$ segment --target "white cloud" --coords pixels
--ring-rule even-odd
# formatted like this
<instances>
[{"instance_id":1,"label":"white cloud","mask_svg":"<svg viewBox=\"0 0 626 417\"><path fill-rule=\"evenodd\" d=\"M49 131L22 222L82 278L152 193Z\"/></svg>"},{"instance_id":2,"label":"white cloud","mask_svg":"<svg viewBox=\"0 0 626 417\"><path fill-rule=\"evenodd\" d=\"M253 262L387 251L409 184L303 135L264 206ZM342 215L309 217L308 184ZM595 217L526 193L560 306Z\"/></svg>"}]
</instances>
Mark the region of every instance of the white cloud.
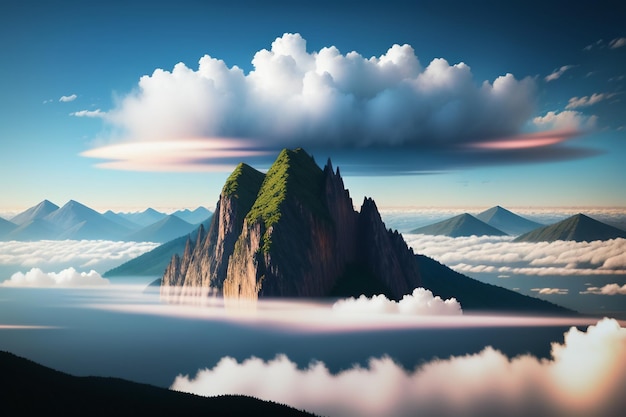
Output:
<instances>
[{"instance_id":1,"label":"white cloud","mask_svg":"<svg viewBox=\"0 0 626 417\"><path fill-rule=\"evenodd\" d=\"M107 113L100 110L101 109L97 109L92 111L88 110L83 110L75 112L70 113L71 116L79 117L100 118L105 118L107 115Z\"/></svg>"},{"instance_id":2,"label":"white cloud","mask_svg":"<svg viewBox=\"0 0 626 417\"><path fill-rule=\"evenodd\" d=\"M539 294L546 295L565 295L569 293L569 289L553 288L532 288L531 291L536 292Z\"/></svg>"},{"instance_id":3,"label":"white cloud","mask_svg":"<svg viewBox=\"0 0 626 417\"><path fill-rule=\"evenodd\" d=\"M534 111L535 83L532 78L517 79L511 74L505 74L492 81L479 82L475 79L469 66L464 63L451 64L439 57L423 67L411 45L394 45L382 56L367 58L354 51L344 54L333 46L314 51L306 51L306 41L298 34L285 34L273 42L270 49L258 51L252 59L253 69L248 75L236 66L230 67L223 61L207 55L201 58L197 70L180 63L170 71L156 69L152 74L141 77L137 89L123 98L115 108L107 112L106 120L120 136L111 139L119 141L172 141L199 138L210 141L214 138L253 138L261 148L277 148L287 146L314 146L355 147L371 145L408 145L427 142L454 143L516 134Z\"/></svg>"},{"instance_id":4,"label":"white cloud","mask_svg":"<svg viewBox=\"0 0 626 417\"><path fill-rule=\"evenodd\" d=\"M151 242L93 241L85 240L81 241L71 240L63 241L48 241L20 242L16 241L0 242L0 266L8 266L15 265L23 267L36 267L52 269L61 269L76 266L82 269L91 268L102 271L112 268L155 248L160 244Z\"/></svg>"},{"instance_id":5,"label":"white cloud","mask_svg":"<svg viewBox=\"0 0 626 417\"><path fill-rule=\"evenodd\" d=\"M625 46L626 46L626 37L619 37L621 38L616 38L612 40L609 44L610 48L613 49L619 48Z\"/></svg>"},{"instance_id":6,"label":"white cloud","mask_svg":"<svg viewBox=\"0 0 626 417\"><path fill-rule=\"evenodd\" d=\"M538 116L533 119L533 123L537 126L546 129L570 129L579 130L590 129L596 126L597 116L593 115L587 116L577 111L566 110L559 112L549 111L543 116Z\"/></svg>"},{"instance_id":7,"label":"white cloud","mask_svg":"<svg viewBox=\"0 0 626 417\"><path fill-rule=\"evenodd\" d=\"M609 295L626 295L626 284L621 286L615 283L611 283L603 286L604 287L590 287L585 291L581 291L580 294L586 294Z\"/></svg>"},{"instance_id":8,"label":"white cloud","mask_svg":"<svg viewBox=\"0 0 626 417\"><path fill-rule=\"evenodd\" d=\"M513 237L495 237L491 236L454 238L443 236L404 234L405 239L415 252L431 257L460 272L467 273L484 273L535 275L603 275L626 274L626 239L621 238L612 240L587 242L563 241L534 243L530 242L512 242Z\"/></svg>"},{"instance_id":9,"label":"white cloud","mask_svg":"<svg viewBox=\"0 0 626 417\"><path fill-rule=\"evenodd\" d=\"M548 82L556 80L562 76L566 71L574 67L573 65L567 65L563 66L559 67L561 68L556 69L550 74L548 75L544 78L546 82Z\"/></svg>"},{"instance_id":10,"label":"white cloud","mask_svg":"<svg viewBox=\"0 0 626 417\"><path fill-rule=\"evenodd\" d=\"M313 362L303 370L282 354L267 362L257 358L251 358L239 363L231 357L222 358L213 368L198 371L195 377L178 375L170 389L208 396L231 394L242 394L282 403L321 414L335 417L392 415L397 417L421 415L436 416L579 416L612 417L621 414L626 387L626 329L622 329L615 320L605 319L583 332L573 327L566 333L563 344L552 343L550 358L545 360L526 355L510 358L488 346L477 354L453 357L443 360L434 360L408 372L388 357L370 359L368 368L356 366L333 375L323 362Z\"/></svg>"},{"instance_id":11,"label":"white cloud","mask_svg":"<svg viewBox=\"0 0 626 417\"><path fill-rule=\"evenodd\" d=\"M462 311L460 303L454 298L443 300L438 296L434 297L431 291L423 288L416 288L411 295L404 295L402 299L398 302L388 299L383 295L376 295L371 298L361 295L358 299L354 298L350 298L337 301L332 307L334 312L344 314L391 314L414 315L422 316L427 315L461 315Z\"/></svg>"},{"instance_id":12,"label":"white cloud","mask_svg":"<svg viewBox=\"0 0 626 417\"><path fill-rule=\"evenodd\" d=\"M19 272L13 274L9 280L4 281L1 285L15 287L68 287L91 286L108 285L109 281L101 277L96 271L92 270L88 273L84 272L77 272L74 268L70 267L57 273L53 272L47 273L38 268L33 268L29 271L25 273Z\"/></svg>"},{"instance_id":13,"label":"white cloud","mask_svg":"<svg viewBox=\"0 0 626 417\"><path fill-rule=\"evenodd\" d=\"M59 98L59 102L70 102L74 101L77 97L76 93L68 96L62 96Z\"/></svg>"},{"instance_id":14,"label":"white cloud","mask_svg":"<svg viewBox=\"0 0 626 417\"><path fill-rule=\"evenodd\" d=\"M573 109L577 108L590 106L599 102L605 100L614 96L614 94L606 93L593 93L591 96L575 97L570 98L568 103L565 108L568 109Z\"/></svg>"}]
</instances>

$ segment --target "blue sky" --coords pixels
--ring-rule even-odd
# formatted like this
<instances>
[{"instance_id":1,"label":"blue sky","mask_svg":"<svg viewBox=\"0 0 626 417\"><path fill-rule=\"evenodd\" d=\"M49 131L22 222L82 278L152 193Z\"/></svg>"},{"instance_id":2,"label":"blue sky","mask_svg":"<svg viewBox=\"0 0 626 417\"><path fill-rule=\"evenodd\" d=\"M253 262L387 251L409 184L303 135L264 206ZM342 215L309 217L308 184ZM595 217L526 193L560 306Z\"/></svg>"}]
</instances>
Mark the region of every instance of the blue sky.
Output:
<instances>
[{"instance_id":1,"label":"blue sky","mask_svg":"<svg viewBox=\"0 0 626 417\"><path fill-rule=\"evenodd\" d=\"M626 144L624 92L626 84L626 31L623 24L624 11L615 1L565 5L561 2L324 2L210 2L206 1L152 2L4 1L0 7L1 68L0 75L1 211L26 208L46 198L61 205L71 198L98 209L213 206L232 165L242 160L264 169L282 147L305 147L321 164L329 155L340 168L356 202L370 195L382 206L626 206L624 187Z\"/></svg>"}]
</instances>

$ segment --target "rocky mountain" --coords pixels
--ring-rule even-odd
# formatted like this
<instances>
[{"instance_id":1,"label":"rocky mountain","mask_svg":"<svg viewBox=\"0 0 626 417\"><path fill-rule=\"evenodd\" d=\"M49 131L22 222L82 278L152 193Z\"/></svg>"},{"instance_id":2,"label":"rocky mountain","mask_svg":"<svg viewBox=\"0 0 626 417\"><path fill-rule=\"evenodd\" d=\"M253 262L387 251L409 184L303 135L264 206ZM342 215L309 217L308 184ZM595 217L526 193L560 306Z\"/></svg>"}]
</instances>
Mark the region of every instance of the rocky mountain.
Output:
<instances>
[{"instance_id":1,"label":"rocky mountain","mask_svg":"<svg viewBox=\"0 0 626 417\"><path fill-rule=\"evenodd\" d=\"M434 235L443 235L451 237L495 235L496 236L506 235L506 233L486 223L467 213L463 213L446 220L412 230L410 233Z\"/></svg>"},{"instance_id":2,"label":"rocky mountain","mask_svg":"<svg viewBox=\"0 0 626 417\"><path fill-rule=\"evenodd\" d=\"M310 416L314 415L288 406L239 395L230 395L215 397L204 397L110 377L77 377L51 369L7 352L0 352L0 384L3 388L2 409L3 415L12 416L50 415L75 416L104 416L108 415L125 416L143 415L156 417L181 415L196 416L223 416L238 417L260 415L283 417Z\"/></svg>"},{"instance_id":3,"label":"rocky mountain","mask_svg":"<svg viewBox=\"0 0 626 417\"><path fill-rule=\"evenodd\" d=\"M31 222L35 220L44 218L53 212L59 209L59 206L47 200L44 200L38 204L18 214L9 220L13 223L18 225L22 225Z\"/></svg>"},{"instance_id":4,"label":"rocky mountain","mask_svg":"<svg viewBox=\"0 0 626 417\"><path fill-rule=\"evenodd\" d=\"M212 212L204 207L198 207L193 210L186 209L177 211L172 214L188 223L193 224L199 224L203 222L211 216Z\"/></svg>"},{"instance_id":5,"label":"rocky mountain","mask_svg":"<svg viewBox=\"0 0 626 417\"><path fill-rule=\"evenodd\" d=\"M162 289L172 286L193 287L212 287L217 293L232 297L316 297L330 295L337 288L347 289L352 285L352 271L366 271L390 298L398 299L422 284L420 273L412 251L398 233L386 229L373 200L365 199L359 212L355 211L338 169L335 173L329 160L323 171L304 150L283 150L265 175L245 164L240 164L224 185L208 232L201 230L195 241L188 240L182 256L174 255L163 276ZM353 288L356 295L360 293L359 288Z\"/></svg>"},{"instance_id":6,"label":"rocky mountain","mask_svg":"<svg viewBox=\"0 0 626 417\"><path fill-rule=\"evenodd\" d=\"M126 236L126 240L151 242L166 242L178 237L185 235L192 231L195 227L191 224L181 219L174 215L168 215L159 221L134 232Z\"/></svg>"},{"instance_id":7,"label":"rocky mountain","mask_svg":"<svg viewBox=\"0 0 626 417\"><path fill-rule=\"evenodd\" d=\"M529 220L510 211L500 206L495 206L476 215L475 217L491 226L504 232L510 235L520 235L528 232L543 226L542 224Z\"/></svg>"},{"instance_id":8,"label":"rocky mountain","mask_svg":"<svg viewBox=\"0 0 626 417\"><path fill-rule=\"evenodd\" d=\"M564 240L585 241L589 242L599 240L606 240L618 238L626 238L626 231L617 228L606 224L580 213L554 224L542 227L522 235L514 240L516 242L540 242L545 241L550 242L560 240Z\"/></svg>"}]
</instances>

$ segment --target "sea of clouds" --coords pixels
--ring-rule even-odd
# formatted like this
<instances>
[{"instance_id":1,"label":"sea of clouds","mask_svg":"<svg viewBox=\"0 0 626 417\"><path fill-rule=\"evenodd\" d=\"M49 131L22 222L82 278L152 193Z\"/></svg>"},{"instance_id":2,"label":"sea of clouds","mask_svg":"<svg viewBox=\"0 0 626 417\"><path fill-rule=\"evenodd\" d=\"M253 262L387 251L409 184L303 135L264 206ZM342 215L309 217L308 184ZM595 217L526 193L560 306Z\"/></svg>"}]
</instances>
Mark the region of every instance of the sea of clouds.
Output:
<instances>
[{"instance_id":1,"label":"sea of clouds","mask_svg":"<svg viewBox=\"0 0 626 417\"><path fill-rule=\"evenodd\" d=\"M12 241L0 243L0 281L7 278L17 272L26 274L33 268L49 271L61 271L72 267L81 272L94 270L102 273L157 247L159 243L147 242L132 242L93 240L75 240L53 241L41 240L43 241L25 242Z\"/></svg>"},{"instance_id":2,"label":"sea of clouds","mask_svg":"<svg viewBox=\"0 0 626 417\"><path fill-rule=\"evenodd\" d=\"M552 343L550 359L539 359L529 354L511 358L488 346L479 353L434 360L408 372L390 357L372 358L366 368L358 365L333 375L324 363L315 360L303 370L283 354L267 362L254 357L240 362L230 357L224 357L212 368L200 369L195 376L178 375L170 389L208 396L231 394L242 394L283 403L320 414L334 417L363 416L466 416L487 417L491 416L610 417L620 416L626 406L626 331L616 320L604 319L588 327L586 332L573 327L564 335L564 343Z\"/></svg>"},{"instance_id":3,"label":"sea of clouds","mask_svg":"<svg viewBox=\"0 0 626 417\"><path fill-rule=\"evenodd\" d=\"M565 276L578 275L603 275L626 274L626 239L621 238L604 241L583 242L563 241L533 243L529 242L513 242L513 237L478 236L451 238L452 237L414 234L404 234L405 239L415 252L431 257L461 273L484 273L547 276L561 275Z\"/></svg>"}]
</instances>

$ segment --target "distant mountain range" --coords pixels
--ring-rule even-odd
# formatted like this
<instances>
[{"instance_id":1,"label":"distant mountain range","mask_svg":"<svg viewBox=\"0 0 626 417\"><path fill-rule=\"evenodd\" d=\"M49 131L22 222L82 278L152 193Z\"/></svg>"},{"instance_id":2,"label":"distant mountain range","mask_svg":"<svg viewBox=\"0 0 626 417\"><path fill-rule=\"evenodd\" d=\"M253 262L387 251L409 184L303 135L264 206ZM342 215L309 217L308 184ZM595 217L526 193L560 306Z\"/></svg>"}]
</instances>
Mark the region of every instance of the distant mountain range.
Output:
<instances>
[{"instance_id":1,"label":"distant mountain range","mask_svg":"<svg viewBox=\"0 0 626 417\"><path fill-rule=\"evenodd\" d=\"M409 233L435 235L443 235L451 237L476 236L492 235L499 236L506 235L506 233L490 225L467 213L463 213L446 220L412 230Z\"/></svg>"},{"instance_id":2,"label":"distant mountain range","mask_svg":"<svg viewBox=\"0 0 626 417\"><path fill-rule=\"evenodd\" d=\"M524 234L513 240L516 242L540 242L545 241L550 242L560 240L587 241L606 240L618 238L626 238L626 231L617 228L591 218L581 213L579 213L564 220L548 226L541 227L530 232Z\"/></svg>"},{"instance_id":3,"label":"distant mountain range","mask_svg":"<svg viewBox=\"0 0 626 417\"><path fill-rule=\"evenodd\" d=\"M204 207L200 207L192 211L188 210L181 210L169 215L162 213L150 208L142 212L134 213L116 213L109 211L102 214L76 201L71 200L61 207L45 199L40 203L20 213L8 220L0 219L0 240L32 241L37 240L113 240L166 242L177 237L185 235L195 229L198 223L211 217L211 212Z\"/></svg>"},{"instance_id":4,"label":"distant mountain range","mask_svg":"<svg viewBox=\"0 0 626 417\"><path fill-rule=\"evenodd\" d=\"M38 364L7 352L0 352L0 384L3 388L2 410L4 415L11 416L41 415L78 416L96 416L115 415L119 416L142 415L155 417L181 415L198 416L203 415L235 417L261 415L281 417L315 416L309 412L297 410L288 406L241 395L227 395L216 397L204 397L111 377L76 377Z\"/></svg>"},{"instance_id":5,"label":"distant mountain range","mask_svg":"<svg viewBox=\"0 0 626 417\"><path fill-rule=\"evenodd\" d=\"M518 242L535 242L563 240L585 241L606 240L617 238L626 238L626 231L620 229L591 218L581 213L554 224L545 226L522 217L500 206L495 206L474 216L466 213L426 226L411 230L409 233L436 235L443 235L451 237L472 236L485 236L520 235L513 241Z\"/></svg>"}]
</instances>

